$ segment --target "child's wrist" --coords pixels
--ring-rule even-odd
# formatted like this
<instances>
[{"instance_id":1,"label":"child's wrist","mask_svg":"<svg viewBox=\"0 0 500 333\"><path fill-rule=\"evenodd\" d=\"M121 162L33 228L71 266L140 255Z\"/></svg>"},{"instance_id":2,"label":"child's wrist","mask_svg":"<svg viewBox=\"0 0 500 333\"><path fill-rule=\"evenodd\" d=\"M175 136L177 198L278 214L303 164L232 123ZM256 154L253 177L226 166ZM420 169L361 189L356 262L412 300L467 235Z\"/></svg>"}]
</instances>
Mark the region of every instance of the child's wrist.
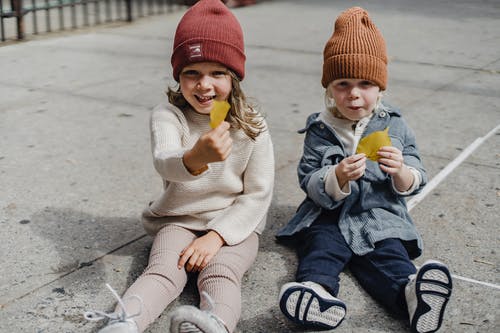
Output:
<instances>
[{"instance_id":1,"label":"child's wrist","mask_svg":"<svg viewBox=\"0 0 500 333\"><path fill-rule=\"evenodd\" d=\"M337 183L338 183L340 189L344 188L348 180L345 178L341 176L339 171L338 170L337 172L338 168L335 168L335 175L337 179Z\"/></svg>"},{"instance_id":2,"label":"child's wrist","mask_svg":"<svg viewBox=\"0 0 500 333\"><path fill-rule=\"evenodd\" d=\"M212 229L206 234L209 234L213 235L214 238L219 240L221 246L225 244L225 241L223 237L216 231Z\"/></svg>"},{"instance_id":3,"label":"child's wrist","mask_svg":"<svg viewBox=\"0 0 500 333\"><path fill-rule=\"evenodd\" d=\"M192 163L191 161L190 150L183 155L183 156L182 160L185 167L188 171L191 174L196 176L202 173L208 169L208 165L206 164L200 164Z\"/></svg>"},{"instance_id":4,"label":"child's wrist","mask_svg":"<svg viewBox=\"0 0 500 333\"><path fill-rule=\"evenodd\" d=\"M201 174L207 170L208 170L208 165L206 165L201 168L193 171L188 168L187 169L190 173L191 175L196 176Z\"/></svg>"},{"instance_id":5,"label":"child's wrist","mask_svg":"<svg viewBox=\"0 0 500 333\"><path fill-rule=\"evenodd\" d=\"M409 190L412 186L414 181L414 177L413 174L407 166L403 163L397 174L395 176L400 180L396 183L399 185L397 189L401 192L405 192Z\"/></svg>"}]
</instances>

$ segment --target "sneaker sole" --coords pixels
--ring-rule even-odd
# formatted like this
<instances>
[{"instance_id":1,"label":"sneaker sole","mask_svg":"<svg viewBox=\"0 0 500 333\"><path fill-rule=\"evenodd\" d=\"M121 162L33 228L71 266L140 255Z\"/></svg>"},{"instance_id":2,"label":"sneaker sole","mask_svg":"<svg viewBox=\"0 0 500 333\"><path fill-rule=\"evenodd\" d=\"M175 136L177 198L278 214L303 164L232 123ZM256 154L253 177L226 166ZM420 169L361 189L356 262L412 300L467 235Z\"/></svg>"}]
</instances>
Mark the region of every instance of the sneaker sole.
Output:
<instances>
[{"instance_id":1,"label":"sneaker sole","mask_svg":"<svg viewBox=\"0 0 500 333\"><path fill-rule=\"evenodd\" d=\"M416 277L416 287L417 307L414 315L414 319L411 325L412 332L423 333L427 333L436 332L441 326L445 309L451 295L452 289L452 280L449 271L445 266L438 263L431 263L422 267L419 271Z\"/></svg>"},{"instance_id":2,"label":"sneaker sole","mask_svg":"<svg viewBox=\"0 0 500 333\"><path fill-rule=\"evenodd\" d=\"M179 326L178 332L181 333L203 333L197 326L189 322L182 322Z\"/></svg>"},{"instance_id":3,"label":"sneaker sole","mask_svg":"<svg viewBox=\"0 0 500 333\"><path fill-rule=\"evenodd\" d=\"M321 297L312 290L306 287L297 286L290 288L284 292L280 300L280 308L284 315L292 321L307 327L316 328L332 329L337 327L341 323L345 316L346 312L345 304L336 300L328 300Z\"/></svg>"}]
</instances>

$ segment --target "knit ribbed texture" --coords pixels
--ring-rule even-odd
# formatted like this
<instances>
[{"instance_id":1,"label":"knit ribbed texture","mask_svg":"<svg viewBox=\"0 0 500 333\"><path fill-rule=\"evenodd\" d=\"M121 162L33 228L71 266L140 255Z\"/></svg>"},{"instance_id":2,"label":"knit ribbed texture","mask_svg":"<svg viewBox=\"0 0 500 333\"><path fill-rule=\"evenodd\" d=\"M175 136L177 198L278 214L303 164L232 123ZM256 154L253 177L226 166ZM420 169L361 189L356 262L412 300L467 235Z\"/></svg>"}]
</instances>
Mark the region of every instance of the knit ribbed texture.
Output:
<instances>
[{"instance_id":1,"label":"knit ribbed texture","mask_svg":"<svg viewBox=\"0 0 500 333\"><path fill-rule=\"evenodd\" d=\"M253 233L249 238L234 246L221 248L216 256L199 275L197 284L198 290L207 292L211 297L214 303L213 310L201 297L200 309L212 312L224 322L228 328L229 332L233 332L241 315L241 283L243 275L250 267L257 255L258 245L258 237Z\"/></svg>"},{"instance_id":2,"label":"knit ribbed texture","mask_svg":"<svg viewBox=\"0 0 500 333\"><path fill-rule=\"evenodd\" d=\"M129 288L123 296L123 301L128 312L133 313L141 312L140 316L132 318L137 324L140 332L142 332L152 323L156 320L170 303L177 298L184 288L188 279L185 270L178 270L177 265L180 251L193 241L197 236L186 229L171 225L162 229L155 238L150 252L148 265L142 274ZM138 296L142 301L142 308L140 305L132 296Z\"/></svg>"},{"instance_id":3,"label":"knit ribbed texture","mask_svg":"<svg viewBox=\"0 0 500 333\"><path fill-rule=\"evenodd\" d=\"M381 33L371 20L368 13L363 9L359 7L353 7L343 12L336 20L333 34L326 44L324 50L324 61L323 68L322 85L326 88L331 81L342 78L363 79L369 80L375 82L382 90L386 90L387 78L387 62L386 47L384 39Z\"/></svg>"},{"instance_id":4,"label":"knit ribbed texture","mask_svg":"<svg viewBox=\"0 0 500 333\"><path fill-rule=\"evenodd\" d=\"M173 223L194 230L216 230L230 246L239 243L254 231L260 233L265 225L267 212L272 198L274 175L274 162L272 142L268 131L264 131L253 141L240 130L231 130L232 152L225 161L209 163L209 170L197 176L191 175L182 163L183 152L192 147L201 135L210 130L208 115L199 114L191 110L184 112L169 104L158 108L152 114L151 125L153 158L156 169L164 180L164 192L143 213L143 221L146 231L153 235L166 224Z\"/></svg>"},{"instance_id":5,"label":"knit ribbed texture","mask_svg":"<svg viewBox=\"0 0 500 333\"><path fill-rule=\"evenodd\" d=\"M140 316L134 318L141 332L154 322L171 302L176 299L183 290L187 280L186 271L177 269L178 254L196 238L196 234L186 229L173 225L166 225L155 237L150 253L148 266L143 273L126 292L123 298L126 310L132 313L142 312ZM255 233L235 246L223 246L209 264L198 274L198 290L208 292L215 304L214 310L202 301L200 308L204 310L209 310L222 319L232 333L236 326L241 313L241 278L255 260L258 248L258 237ZM142 301L142 309L139 302L130 296L139 296ZM117 306L117 311L121 309Z\"/></svg>"},{"instance_id":6,"label":"knit ribbed texture","mask_svg":"<svg viewBox=\"0 0 500 333\"><path fill-rule=\"evenodd\" d=\"M179 81L179 75L182 69L189 64L199 62L217 62L222 64L234 71L241 80L245 75L245 66L244 41L242 29L237 19L225 5L219 0L201 0L189 9L186 12L178 24L174 40L173 51L171 62L173 69L174 80Z\"/></svg>"}]
</instances>

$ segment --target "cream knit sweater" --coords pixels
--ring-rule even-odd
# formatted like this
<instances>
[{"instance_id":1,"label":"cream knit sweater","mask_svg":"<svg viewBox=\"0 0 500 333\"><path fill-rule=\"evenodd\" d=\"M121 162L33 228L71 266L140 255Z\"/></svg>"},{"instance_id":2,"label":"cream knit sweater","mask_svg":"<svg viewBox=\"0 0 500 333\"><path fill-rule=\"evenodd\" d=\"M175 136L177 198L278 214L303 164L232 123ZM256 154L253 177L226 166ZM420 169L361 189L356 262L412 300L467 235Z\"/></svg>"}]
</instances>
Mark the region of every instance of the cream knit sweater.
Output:
<instances>
[{"instance_id":1,"label":"cream knit sweater","mask_svg":"<svg viewBox=\"0 0 500 333\"><path fill-rule=\"evenodd\" d=\"M213 230L219 233L228 245L237 244L245 239L254 231L261 233L265 227L267 212L271 202L274 182L274 162L273 147L268 130L262 133L253 141L245 135L242 130L230 130L233 143L232 152L225 161L210 163L208 170L197 176L192 175L185 167L182 160L183 154L193 146L201 135L210 130L208 115L199 114L191 110L184 112L172 105L160 105L153 110L150 123L152 149L154 165L163 180L163 192L159 198L151 203L143 212L143 224L148 234L155 235L165 224L172 223L193 230Z\"/></svg>"}]
</instances>

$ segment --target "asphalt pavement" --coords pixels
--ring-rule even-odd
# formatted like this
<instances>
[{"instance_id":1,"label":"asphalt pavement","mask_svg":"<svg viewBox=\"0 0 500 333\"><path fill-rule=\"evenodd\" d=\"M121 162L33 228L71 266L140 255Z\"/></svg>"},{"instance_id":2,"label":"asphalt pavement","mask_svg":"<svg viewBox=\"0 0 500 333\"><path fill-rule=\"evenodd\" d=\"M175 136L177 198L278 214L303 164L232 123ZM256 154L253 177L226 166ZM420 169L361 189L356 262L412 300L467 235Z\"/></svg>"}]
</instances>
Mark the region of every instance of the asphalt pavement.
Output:
<instances>
[{"instance_id":1,"label":"asphalt pavement","mask_svg":"<svg viewBox=\"0 0 500 333\"><path fill-rule=\"evenodd\" d=\"M303 136L297 133L308 115L323 108L323 90L320 84L323 46L332 33L334 19L342 10L357 4L367 9L386 39L390 59L387 101L401 108L404 116L415 132L425 166L432 181L426 195L413 200L411 213L424 239L425 251L415 262L416 266L431 258L446 262L455 277L453 293L441 332L500 332L499 314L500 282L499 229L500 201L500 3L495 0L480 1L470 0L367 0L355 2L328 0L274 0L232 10L243 25L248 60L243 88L266 115L275 147L277 176L274 197L256 263L243 279L243 313L237 331L248 333L305 332L284 318L276 304L280 285L293 279L297 262L293 251L274 242L274 233L287 222L304 196L297 184L296 167L301 155ZM174 84L171 74L170 59L174 30L183 11L140 19L132 23L84 30L76 33L51 34L25 42L0 46L0 332L95 332L101 324L84 321L82 313L88 309L111 310L115 302L104 283L112 285L121 295L145 267L152 239L144 233L138 217L144 206L160 192L162 182L153 167L150 151L148 120L152 108L165 98L166 87ZM392 317L365 293L348 271L342 274L340 296L347 304L347 318L335 332L408 332L408 323ZM194 304L197 298L193 283L146 332L167 332L169 311L180 304Z\"/></svg>"}]
</instances>

